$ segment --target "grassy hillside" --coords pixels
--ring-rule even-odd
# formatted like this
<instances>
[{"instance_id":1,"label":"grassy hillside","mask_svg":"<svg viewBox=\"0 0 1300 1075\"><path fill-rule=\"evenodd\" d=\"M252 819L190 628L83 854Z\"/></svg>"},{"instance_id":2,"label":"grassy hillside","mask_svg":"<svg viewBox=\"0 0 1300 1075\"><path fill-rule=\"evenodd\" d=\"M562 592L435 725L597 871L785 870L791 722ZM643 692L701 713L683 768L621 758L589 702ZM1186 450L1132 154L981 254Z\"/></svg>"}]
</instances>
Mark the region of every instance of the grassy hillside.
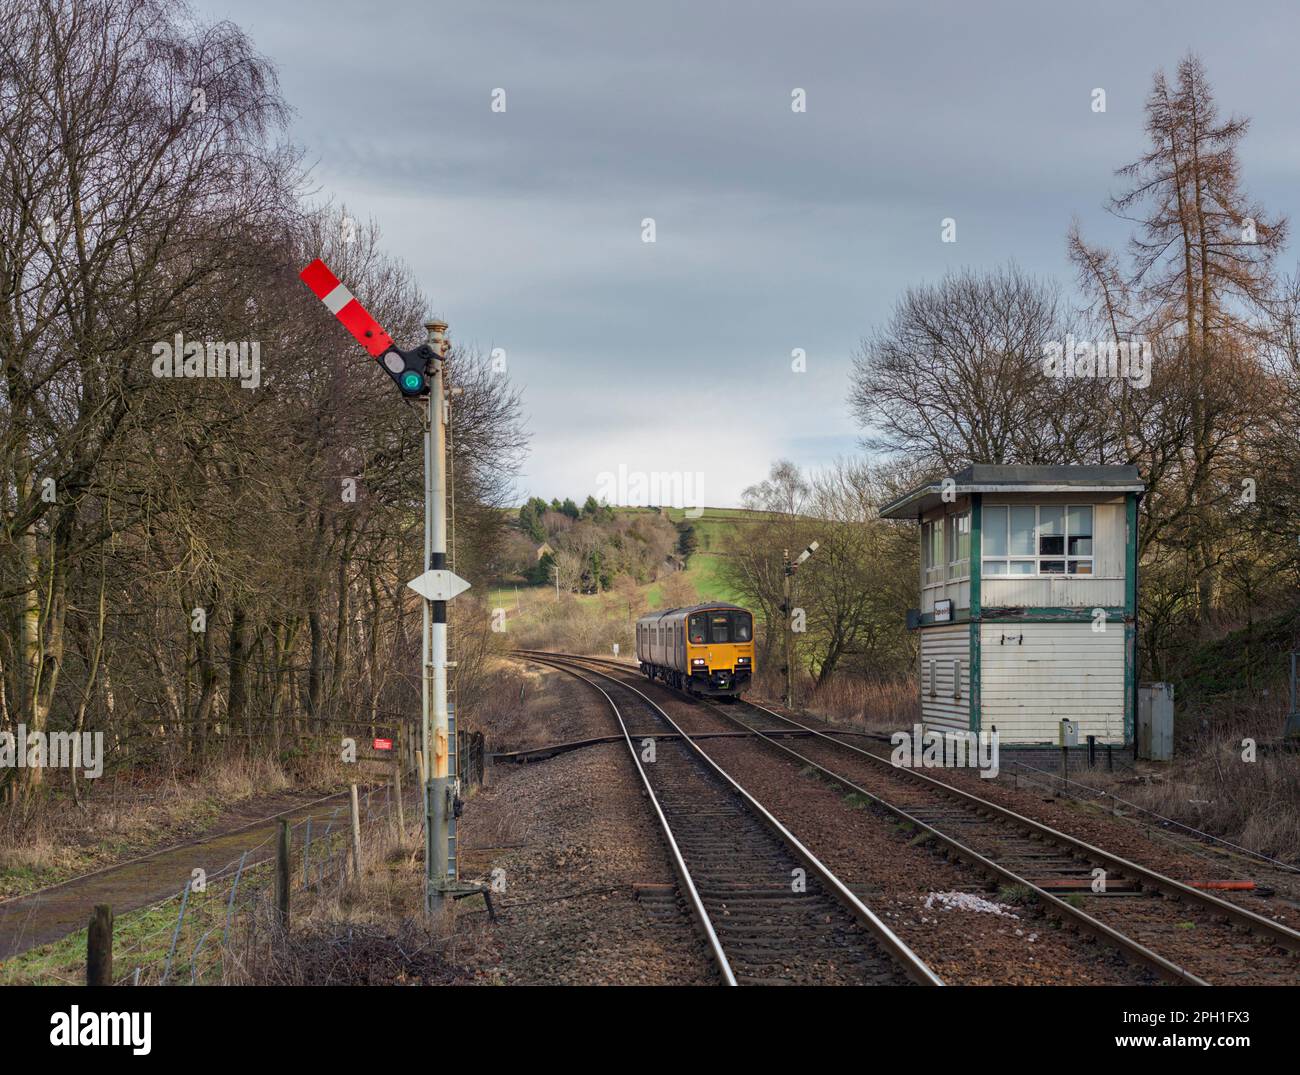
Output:
<instances>
[{"instance_id":1,"label":"grassy hillside","mask_svg":"<svg viewBox=\"0 0 1300 1075\"><path fill-rule=\"evenodd\" d=\"M683 575L692 586L698 601L744 602L729 587L722 576L723 558L720 551L728 534L756 518L756 514L743 509L705 508L699 518L687 519L684 509L668 508L665 513L675 525L684 521L694 528L697 550L691 555ZM495 586L488 595L491 607L506 609L509 630L526 633L553 615L557 599L553 585L512 585ZM576 602L578 607L594 618L612 614L613 605L621 599L612 593L600 594L563 595L564 602ZM636 587L645 605L651 609L663 607L663 579ZM651 508L619 507L614 510L621 516L655 511Z\"/></svg>"},{"instance_id":2,"label":"grassy hillside","mask_svg":"<svg viewBox=\"0 0 1300 1075\"><path fill-rule=\"evenodd\" d=\"M727 538L760 519L763 514L738 508L704 508L699 518L687 518L686 509L669 508L666 515L676 524L686 523L693 528L696 540L696 550L689 562L686 575L695 585L701 601L715 600L744 603L727 585L721 576L722 550ZM651 587L651 607L657 607L658 598L657 588Z\"/></svg>"}]
</instances>

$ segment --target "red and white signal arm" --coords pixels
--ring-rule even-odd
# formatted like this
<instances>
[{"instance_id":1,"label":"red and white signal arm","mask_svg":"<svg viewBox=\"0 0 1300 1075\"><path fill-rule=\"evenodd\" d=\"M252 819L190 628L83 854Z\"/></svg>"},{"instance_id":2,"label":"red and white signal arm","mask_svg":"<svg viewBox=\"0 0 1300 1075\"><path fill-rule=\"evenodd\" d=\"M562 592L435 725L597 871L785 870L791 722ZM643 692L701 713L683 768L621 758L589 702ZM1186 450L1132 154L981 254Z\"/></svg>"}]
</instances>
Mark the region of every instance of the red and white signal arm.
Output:
<instances>
[{"instance_id":1,"label":"red and white signal arm","mask_svg":"<svg viewBox=\"0 0 1300 1075\"><path fill-rule=\"evenodd\" d=\"M309 264L300 274L300 278L349 331L372 357L377 358L392 346L391 338L319 257Z\"/></svg>"},{"instance_id":2,"label":"red and white signal arm","mask_svg":"<svg viewBox=\"0 0 1300 1075\"><path fill-rule=\"evenodd\" d=\"M404 396L426 396L431 389L426 375L436 357L432 348L425 344L408 351L398 350L390 336L319 257L301 271L300 278L371 356L376 359L398 386Z\"/></svg>"},{"instance_id":3,"label":"red and white signal arm","mask_svg":"<svg viewBox=\"0 0 1300 1075\"><path fill-rule=\"evenodd\" d=\"M390 738L380 738L378 737L373 740L373 749L377 751L391 751L393 748L393 740Z\"/></svg>"}]
</instances>

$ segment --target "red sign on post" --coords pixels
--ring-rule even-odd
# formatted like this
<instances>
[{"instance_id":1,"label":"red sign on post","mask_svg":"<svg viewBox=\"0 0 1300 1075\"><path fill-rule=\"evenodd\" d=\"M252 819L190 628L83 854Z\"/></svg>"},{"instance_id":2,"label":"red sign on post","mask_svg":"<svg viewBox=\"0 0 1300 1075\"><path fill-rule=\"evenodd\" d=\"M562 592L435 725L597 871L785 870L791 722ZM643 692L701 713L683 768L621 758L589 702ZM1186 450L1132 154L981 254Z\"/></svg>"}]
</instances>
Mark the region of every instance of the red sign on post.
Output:
<instances>
[{"instance_id":1,"label":"red sign on post","mask_svg":"<svg viewBox=\"0 0 1300 1075\"><path fill-rule=\"evenodd\" d=\"M391 751L393 748L393 740L389 738L375 738L373 742L373 749L380 751Z\"/></svg>"}]
</instances>

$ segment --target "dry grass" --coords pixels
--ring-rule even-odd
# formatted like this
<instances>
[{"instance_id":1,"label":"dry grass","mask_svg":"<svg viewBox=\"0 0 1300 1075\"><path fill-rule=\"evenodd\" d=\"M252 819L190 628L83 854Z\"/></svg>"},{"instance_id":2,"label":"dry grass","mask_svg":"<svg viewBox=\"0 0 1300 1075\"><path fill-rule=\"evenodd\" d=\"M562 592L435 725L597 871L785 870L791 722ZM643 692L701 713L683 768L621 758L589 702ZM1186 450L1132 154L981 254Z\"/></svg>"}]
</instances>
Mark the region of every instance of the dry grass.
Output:
<instances>
[{"instance_id":1,"label":"dry grass","mask_svg":"<svg viewBox=\"0 0 1300 1075\"><path fill-rule=\"evenodd\" d=\"M363 843L361 878L348 878L323 893L295 892L290 931L277 931L268 919L254 934L263 938L261 944L235 943L227 953L225 985L422 985L447 984L466 979L466 972L457 966L452 911L434 920L424 915L422 845L418 830L399 834L395 825L387 825ZM461 929L471 944L477 931Z\"/></svg>"},{"instance_id":2,"label":"dry grass","mask_svg":"<svg viewBox=\"0 0 1300 1075\"><path fill-rule=\"evenodd\" d=\"M625 599L613 592L597 597L578 598L572 595L563 595L560 600L538 604L528 619L510 625L508 632L510 644L524 648L543 649L588 654L611 655L613 642L619 643L622 655L632 653L634 644L634 622Z\"/></svg>"},{"instance_id":3,"label":"dry grass","mask_svg":"<svg viewBox=\"0 0 1300 1075\"><path fill-rule=\"evenodd\" d=\"M291 785L291 780L283 768L272 759L264 757L240 757L222 759L209 767L203 782L223 802L235 802L262 794L273 793L287 790Z\"/></svg>"},{"instance_id":4,"label":"dry grass","mask_svg":"<svg viewBox=\"0 0 1300 1075\"><path fill-rule=\"evenodd\" d=\"M1175 760L1148 781L1118 792L1148 810L1294 865L1300 865L1300 753L1258 748L1254 762L1243 760L1243 739L1252 739L1258 744L1276 743L1285 720L1286 701L1275 692L1272 696L1236 701L1222 701L1179 715Z\"/></svg>"},{"instance_id":5,"label":"dry grass","mask_svg":"<svg viewBox=\"0 0 1300 1075\"><path fill-rule=\"evenodd\" d=\"M482 689L479 703L466 714L466 728L473 731L483 731L491 741L491 750L515 749L511 732L527 721L521 703L521 690L533 690L542 682L542 672L535 666L501 658L493 658L486 666L486 683Z\"/></svg>"},{"instance_id":6,"label":"dry grass","mask_svg":"<svg viewBox=\"0 0 1300 1075\"><path fill-rule=\"evenodd\" d=\"M801 702L800 708L811 715L856 729L882 732L909 727L920 719L919 700L914 682L910 680L882 680L837 676L819 688L810 677L796 685L796 693ZM784 682L778 675L759 675L755 694L776 702L784 694Z\"/></svg>"}]
</instances>

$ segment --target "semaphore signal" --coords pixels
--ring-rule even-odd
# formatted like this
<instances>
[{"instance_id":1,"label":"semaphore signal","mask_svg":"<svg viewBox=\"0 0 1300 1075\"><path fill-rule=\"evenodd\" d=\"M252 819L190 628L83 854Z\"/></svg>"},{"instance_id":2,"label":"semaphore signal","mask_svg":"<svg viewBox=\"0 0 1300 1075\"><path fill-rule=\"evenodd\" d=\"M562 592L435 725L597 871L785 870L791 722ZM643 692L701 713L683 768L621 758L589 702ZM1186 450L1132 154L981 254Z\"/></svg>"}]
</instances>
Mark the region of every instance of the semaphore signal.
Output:
<instances>
[{"instance_id":1,"label":"semaphore signal","mask_svg":"<svg viewBox=\"0 0 1300 1075\"><path fill-rule=\"evenodd\" d=\"M447 603L471 586L448 568L446 554L446 423L450 412L442 360L448 352L447 325L437 319L425 323L429 342L408 351L398 350L391 338L319 257L299 273L302 280L397 384L402 394L419 402L424 446L424 493L425 535L422 573L407 584L423 598L421 756L424 762L424 798L426 878L425 909L439 914L448 898L486 890L483 885L460 881L454 847L455 819L460 809L459 777L450 770L450 713L447 698L448 644Z\"/></svg>"},{"instance_id":2,"label":"semaphore signal","mask_svg":"<svg viewBox=\"0 0 1300 1075\"><path fill-rule=\"evenodd\" d=\"M427 343L406 352L396 347L391 337L319 257L302 270L299 277L394 381L404 396L413 397L427 396L430 391L430 375L437 356Z\"/></svg>"}]
</instances>

